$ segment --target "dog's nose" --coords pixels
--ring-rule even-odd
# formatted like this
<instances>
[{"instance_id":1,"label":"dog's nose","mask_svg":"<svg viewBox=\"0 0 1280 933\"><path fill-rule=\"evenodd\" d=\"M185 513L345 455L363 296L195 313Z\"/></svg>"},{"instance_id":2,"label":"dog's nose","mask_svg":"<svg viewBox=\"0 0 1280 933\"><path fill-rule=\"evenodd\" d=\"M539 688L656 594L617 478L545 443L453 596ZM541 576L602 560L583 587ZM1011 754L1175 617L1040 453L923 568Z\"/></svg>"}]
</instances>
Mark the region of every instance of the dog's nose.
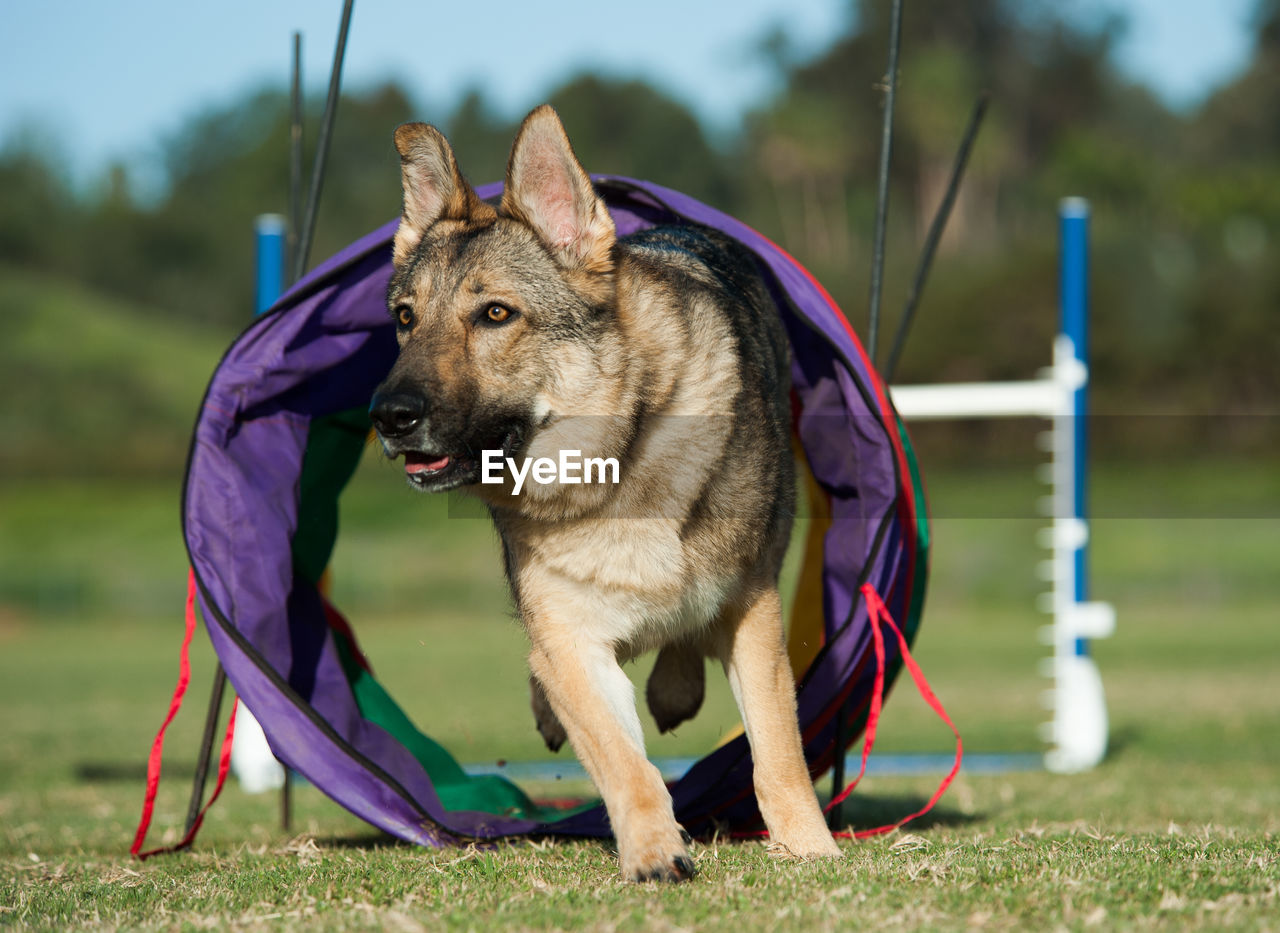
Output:
<instances>
[{"instance_id":1,"label":"dog's nose","mask_svg":"<svg viewBox=\"0 0 1280 933\"><path fill-rule=\"evenodd\" d=\"M371 401L370 417L379 433L385 437L402 437L411 433L419 426L426 412L426 400L420 395L413 393L394 391L383 393L376 393Z\"/></svg>"}]
</instances>

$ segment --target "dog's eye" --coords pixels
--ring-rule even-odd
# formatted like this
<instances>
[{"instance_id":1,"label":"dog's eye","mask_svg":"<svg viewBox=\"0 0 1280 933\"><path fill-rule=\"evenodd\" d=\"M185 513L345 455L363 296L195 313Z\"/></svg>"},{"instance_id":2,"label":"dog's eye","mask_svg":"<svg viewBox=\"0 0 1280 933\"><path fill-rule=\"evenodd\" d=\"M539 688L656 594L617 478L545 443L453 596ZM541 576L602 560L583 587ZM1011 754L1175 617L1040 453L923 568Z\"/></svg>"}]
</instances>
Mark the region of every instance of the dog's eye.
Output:
<instances>
[{"instance_id":1,"label":"dog's eye","mask_svg":"<svg viewBox=\"0 0 1280 933\"><path fill-rule=\"evenodd\" d=\"M489 323L496 324L501 324L506 322L514 315L510 309L500 305L491 305L485 310L484 320Z\"/></svg>"},{"instance_id":2,"label":"dog's eye","mask_svg":"<svg viewBox=\"0 0 1280 933\"><path fill-rule=\"evenodd\" d=\"M399 305L395 311L395 317L398 326L402 328L409 328L413 326L415 318L413 310L409 305Z\"/></svg>"}]
</instances>

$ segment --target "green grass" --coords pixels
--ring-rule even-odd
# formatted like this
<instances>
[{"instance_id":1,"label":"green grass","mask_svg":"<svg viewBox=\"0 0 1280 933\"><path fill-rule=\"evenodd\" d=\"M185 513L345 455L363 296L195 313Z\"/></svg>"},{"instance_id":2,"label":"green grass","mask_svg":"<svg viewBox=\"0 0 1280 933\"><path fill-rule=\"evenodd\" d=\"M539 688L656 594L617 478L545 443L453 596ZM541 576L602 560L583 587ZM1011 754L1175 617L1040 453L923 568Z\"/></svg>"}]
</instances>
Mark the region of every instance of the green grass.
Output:
<instances>
[{"instance_id":1,"label":"green grass","mask_svg":"<svg viewBox=\"0 0 1280 933\"><path fill-rule=\"evenodd\" d=\"M1113 729L1113 754L1088 775L962 775L933 813L906 831L850 845L839 864L797 864L772 858L760 842L703 841L696 848L701 877L675 889L624 885L606 844L557 841L435 852L393 844L304 785L297 789L295 831L279 830L274 796L246 796L232 783L211 813L194 851L139 864L126 856L142 799L142 764L175 679L185 561L178 537L177 482L137 484L23 480L0 487L0 924L19 928L592 929L842 929L851 927L1272 929L1280 892L1280 627L1276 626L1280 529L1265 464L1100 469L1095 486L1099 499L1159 486L1165 502L1182 502L1181 489L1208 503L1254 491L1249 519L1116 517L1094 523L1094 591L1118 606L1119 630L1094 650L1105 681ZM335 567L335 599L350 615L379 676L415 718L465 762L545 757L527 709L522 635L510 613L488 524L450 515L446 500L411 495L390 467L374 462L363 467L347 497ZM1035 751L1042 679L1038 675L1035 518L944 517L935 523L936 559L917 656L974 751ZM200 637L187 707L172 728L151 842L173 841L180 826L213 662ZM931 500L940 515L968 515L1037 489L1023 474L989 472L931 476ZM878 747L885 751L947 751L951 738L903 679L886 709ZM857 827L893 820L924 801L936 777L866 779L846 814ZM699 754L737 721L721 676L712 671L707 709L675 736L652 740L653 755ZM573 793L581 787L540 786L535 793Z\"/></svg>"}]
</instances>

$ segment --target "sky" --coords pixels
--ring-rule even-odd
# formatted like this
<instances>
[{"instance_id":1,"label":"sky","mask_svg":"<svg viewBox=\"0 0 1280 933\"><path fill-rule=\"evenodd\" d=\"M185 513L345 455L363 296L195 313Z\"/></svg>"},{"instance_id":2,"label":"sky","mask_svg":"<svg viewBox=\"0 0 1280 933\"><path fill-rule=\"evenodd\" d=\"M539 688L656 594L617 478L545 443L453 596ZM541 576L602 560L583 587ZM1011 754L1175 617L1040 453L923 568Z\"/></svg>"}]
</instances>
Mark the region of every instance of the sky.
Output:
<instances>
[{"instance_id":1,"label":"sky","mask_svg":"<svg viewBox=\"0 0 1280 933\"><path fill-rule=\"evenodd\" d=\"M344 72L344 87L357 91L396 78L424 110L421 119L439 119L465 89L478 88L506 114L515 117L535 104L563 78L589 67L644 77L688 104L714 130L731 130L746 109L772 90L772 74L756 51L762 36L781 24L799 55L817 55L847 23L849 0L651 0L623 5L604 0L424 2L420 0L356 0ZM0 148L22 137L39 139L64 156L70 176L87 184L112 160L124 161L137 177L157 170L160 147L194 112L231 103L248 89L287 82L292 31L303 33L305 89L318 100L325 93L342 0L216 0L204 4L162 0L0 0ZM1086 25L1115 12L1125 16L1130 26L1116 48L1117 65L1125 75L1149 85L1172 106L1187 110L1242 68L1250 52L1249 18L1256 0L1061 0L1057 7Z\"/></svg>"}]
</instances>

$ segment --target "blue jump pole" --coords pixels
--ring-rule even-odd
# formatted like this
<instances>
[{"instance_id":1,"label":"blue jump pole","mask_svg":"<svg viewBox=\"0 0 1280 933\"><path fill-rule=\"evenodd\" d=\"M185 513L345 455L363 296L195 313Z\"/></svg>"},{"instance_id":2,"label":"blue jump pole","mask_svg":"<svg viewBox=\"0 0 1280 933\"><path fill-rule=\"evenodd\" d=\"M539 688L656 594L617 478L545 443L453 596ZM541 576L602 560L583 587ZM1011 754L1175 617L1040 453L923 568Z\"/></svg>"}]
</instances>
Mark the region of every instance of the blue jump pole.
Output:
<instances>
[{"instance_id":1,"label":"blue jump pole","mask_svg":"<svg viewBox=\"0 0 1280 933\"><path fill-rule=\"evenodd\" d=\"M1070 197L1062 200L1059 206L1060 252L1060 333L1070 339L1075 360L1087 375L1089 358L1088 323L1089 226L1090 206L1084 198ZM1087 404L1088 382L1087 377L1073 393L1072 420L1074 461L1072 465L1073 483L1070 499L1070 516L1081 521L1087 521L1088 408ZM1074 601L1078 604L1087 602L1089 597L1087 550L1087 537L1074 551ZM1088 641L1079 637L1076 641L1076 654L1088 654Z\"/></svg>"},{"instance_id":2,"label":"blue jump pole","mask_svg":"<svg viewBox=\"0 0 1280 933\"><path fill-rule=\"evenodd\" d=\"M287 223L284 217L278 214L263 214L257 216L254 222L255 244L255 315L260 315L273 305L284 291L286 240Z\"/></svg>"}]
</instances>

